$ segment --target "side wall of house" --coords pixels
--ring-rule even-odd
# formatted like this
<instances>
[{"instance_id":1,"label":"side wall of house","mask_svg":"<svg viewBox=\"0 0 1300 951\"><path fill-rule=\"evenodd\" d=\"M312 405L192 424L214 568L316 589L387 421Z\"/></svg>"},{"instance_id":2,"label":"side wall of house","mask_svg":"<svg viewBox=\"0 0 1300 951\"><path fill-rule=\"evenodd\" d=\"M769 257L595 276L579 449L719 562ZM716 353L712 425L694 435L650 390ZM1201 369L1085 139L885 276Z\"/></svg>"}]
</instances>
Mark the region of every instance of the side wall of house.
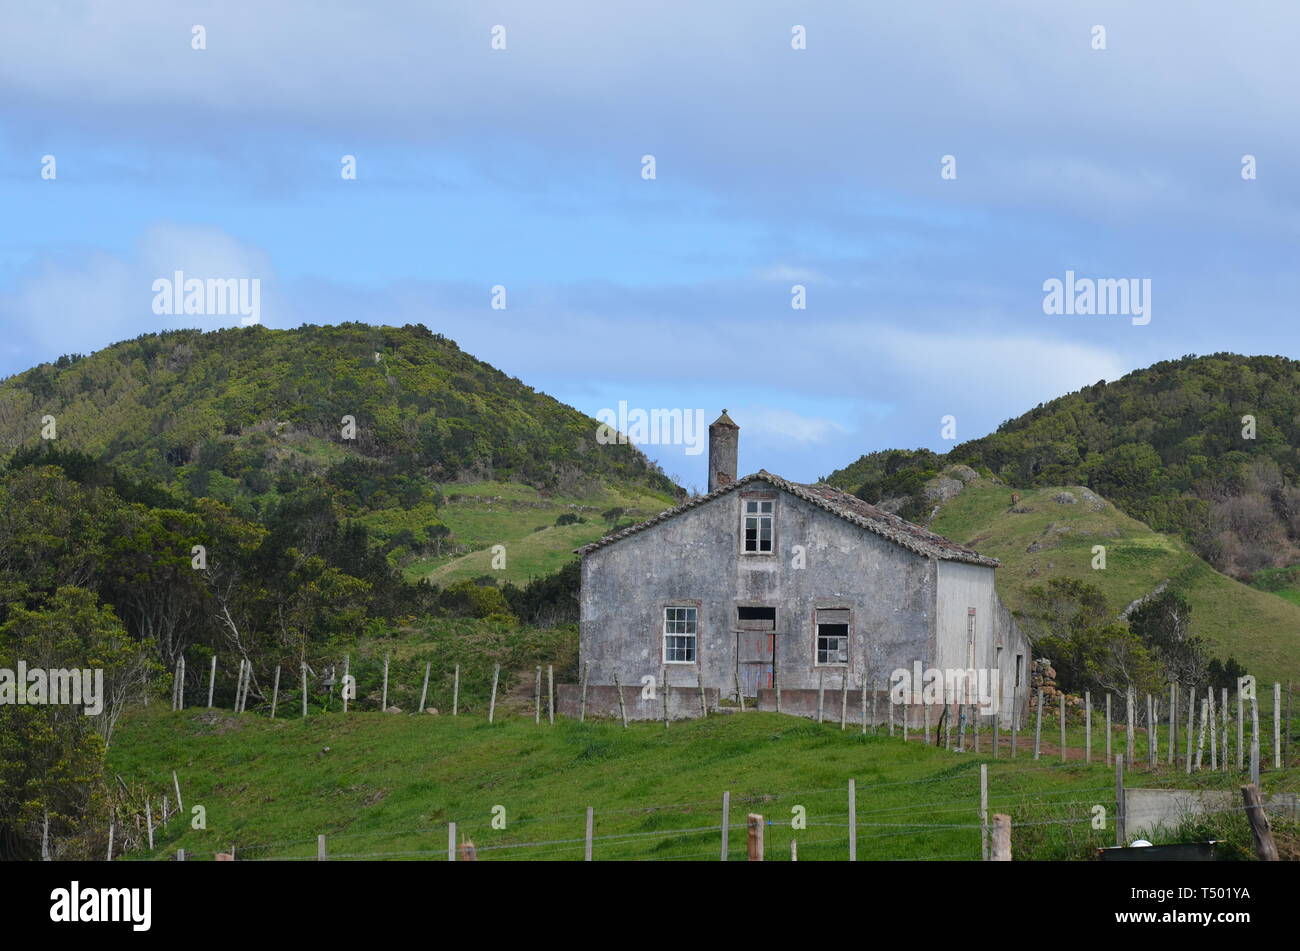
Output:
<instances>
[{"instance_id":1,"label":"side wall of house","mask_svg":"<svg viewBox=\"0 0 1300 951\"><path fill-rule=\"evenodd\" d=\"M863 675L883 687L892 669L932 662L935 650L933 626L937 562L907 550L766 483L754 482L616 543L586 554L582 563L580 661L589 665L591 683L610 684L616 672L622 682L637 685L644 675L658 676L662 666L663 608L676 604L698 607L698 651L696 664L666 664L669 684L693 687L698 673L705 685L731 694L736 687L738 638L755 639L752 631L739 631L737 608L741 605L776 608L775 667L782 688L815 688L824 671L827 689L837 689L845 673L855 685ZM847 609L851 612L849 666L817 666L815 659L817 609ZM774 553L741 553L741 501L752 494L776 499Z\"/></svg>"},{"instance_id":2,"label":"side wall of house","mask_svg":"<svg viewBox=\"0 0 1300 951\"><path fill-rule=\"evenodd\" d=\"M1001 716L1008 721L1014 709L1023 709L1023 695L1017 707L1016 656L1021 656L1021 693L1025 688L1029 660L1028 645L995 590L995 569L961 562L941 561L938 565L938 593L936 613L936 627L938 646L936 667L959 669L971 667L988 672L985 683L991 691L994 679L998 682ZM970 646L970 624L973 607L974 650Z\"/></svg>"}]
</instances>

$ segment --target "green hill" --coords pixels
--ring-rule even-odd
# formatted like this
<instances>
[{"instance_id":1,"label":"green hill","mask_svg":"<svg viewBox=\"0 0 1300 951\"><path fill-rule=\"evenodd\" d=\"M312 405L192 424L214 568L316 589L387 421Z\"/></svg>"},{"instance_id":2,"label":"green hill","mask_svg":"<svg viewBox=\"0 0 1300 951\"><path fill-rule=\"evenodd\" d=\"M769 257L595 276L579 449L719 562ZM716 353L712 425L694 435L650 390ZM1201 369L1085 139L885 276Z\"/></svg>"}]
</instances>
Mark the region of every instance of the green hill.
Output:
<instances>
[{"instance_id":1,"label":"green hill","mask_svg":"<svg viewBox=\"0 0 1300 951\"><path fill-rule=\"evenodd\" d=\"M461 351L454 342L421 326L390 327L344 324L283 330L249 327L205 333L185 329L139 337L85 357L71 355L0 381L0 461L40 461L50 447L81 452L107 467L121 494L157 505L185 507L200 498L217 499L242 518L260 522L304 486L329 497L342 520L355 520L408 579L492 574L518 583L560 567L575 547L601 535L600 513L616 507L644 516L670 506L681 491L632 445L598 445L596 421ZM497 543L521 548L501 572L479 571L489 559L475 555ZM557 516L577 512L585 521L552 531ZM52 417L56 440L41 439ZM511 505L493 505L492 498L511 499ZM465 558L463 572L449 566Z\"/></svg>"},{"instance_id":2,"label":"green hill","mask_svg":"<svg viewBox=\"0 0 1300 951\"><path fill-rule=\"evenodd\" d=\"M1118 613L1165 582L1192 605L1191 633L1201 636L1221 656L1233 655L1263 682L1300 680L1300 606L1276 595L1252 588L1213 570L1179 538L1157 532L1080 485L1018 490L1019 502L1012 503L1013 488L987 479L977 479L943 505L928 527L1003 562L996 575L999 594L1013 611L1024 607L1026 588L1063 576L1091 583L1105 592L1109 607ZM1094 547L1105 546L1105 569L1093 569Z\"/></svg>"},{"instance_id":3,"label":"green hill","mask_svg":"<svg viewBox=\"0 0 1300 951\"><path fill-rule=\"evenodd\" d=\"M1112 382L1102 381L1041 405L999 426L993 434L956 445L944 455L925 450L873 452L829 476L827 480L872 502L898 497L906 517L923 518L928 510L921 487L947 465L962 463L1021 488L1083 484L1158 531L1178 535L1216 569L1248 582L1258 572L1300 562L1300 362L1281 357L1222 354L1160 362Z\"/></svg>"}]
</instances>

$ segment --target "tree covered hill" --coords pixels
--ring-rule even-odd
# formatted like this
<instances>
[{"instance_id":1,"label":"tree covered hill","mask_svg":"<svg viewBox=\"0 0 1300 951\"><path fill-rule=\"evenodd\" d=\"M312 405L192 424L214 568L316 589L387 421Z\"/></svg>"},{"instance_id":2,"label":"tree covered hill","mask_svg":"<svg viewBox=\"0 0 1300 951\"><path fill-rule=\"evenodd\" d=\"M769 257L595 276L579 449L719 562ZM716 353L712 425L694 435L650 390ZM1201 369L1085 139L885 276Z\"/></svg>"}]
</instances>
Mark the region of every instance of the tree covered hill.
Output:
<instances>
[{"instance_id":1,"label":"tree covered hill","mask_svg":"<svg viewBox=\"0 0 1300 951\"><path fill-rule=\"evenodd\" d=\"M681 490L631 444L598 445L596 421L461 351L454 342L419 325L397 328L352 324L273 331L260 326L208 332L181 330L141 336L84 357L71 354L0 382L0 465L39 464L57 449L66 472L75 451L108 468L119 496L159 507L184 507L199 499L217 500L243 519L265 521L302 489L328 497L340 517L358 522L394 565L414 580L450 558L486 544L480 538L460 539L465 518L445 518L452 484L520 485L553 500L551 519L568 508L595 514L612 506L647 515L669 506ZM573 531L540 537L531 544L572 553ZM599 519L590 519L578 545L601 532ZM531 563L556 567L550 551ZM490 539L509 545L515 536Z\"/></svg>"},{"instance_id":2,"label":"tree covered hill","mask_svg":"<svg viewBox=\"0 0 1300 951\"><path fill-rule=\"evenodd\" d=\"M105 458L132 477L167 485L190 497L213 497L229 503L266 494L302 471L325 471L329 481L363 501L380 492L405 502L422 492L424 481L495 478L547 489L571 489L605 479L674 494L677 488L631 445L596 446L596 421L461 351L454 342L417 324L399 328L349 324L273 331L259 326L207 332L180 330L142 336L84 357L66 356L0 382L0 458L40 441L43 416L54 416L60 445ZM344 416L356 420L355 439L343 437Z\"/></svg>"},{"instance_id":3,"label":"tree covered hill","mask_svg":"<svg viewBox=\"0 0 1300 951\"><path fill-rule=\"evenodd\" d=\"M871 502L897 499L905 516L925 520L933 506L924 485L948 465L963 463L1016 487L1084 485L1116 504L1122 511L1158 531L1179 534L1214 568L1245 580L1264 570L1300 563L1300 362L1277 356L1245 356L1223 353L1161 362L1112 382L1101 381L1035 408L1005 423L990 435L956 445L944 455L925 450L871 452L827 478Z\"/></svg>"}]
</instances>

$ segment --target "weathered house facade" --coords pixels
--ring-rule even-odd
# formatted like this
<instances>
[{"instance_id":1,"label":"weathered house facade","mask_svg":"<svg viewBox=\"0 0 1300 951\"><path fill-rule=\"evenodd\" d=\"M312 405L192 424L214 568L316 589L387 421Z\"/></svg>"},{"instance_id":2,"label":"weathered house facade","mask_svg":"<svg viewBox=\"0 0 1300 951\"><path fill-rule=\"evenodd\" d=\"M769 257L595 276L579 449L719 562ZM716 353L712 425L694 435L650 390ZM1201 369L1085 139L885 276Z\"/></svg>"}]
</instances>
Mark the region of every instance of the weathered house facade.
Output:
<instances>
[{"instance_id":1,"label":"weathered house facade","mask_svg":"<svg viewBox=\"0 0 1300 951\"><path fill-rule=\"evenodd\" d=\"M692 716L736 693L774 708L778 684L786 712L810 714L819 688L831 693L837 718L842 703L852 702L855 717L867 706L859 691L864 684L881 701L894 670L983 669L999 695L995 705L1004 721L1023 709L1031 652L993 588L996 562L830 486L792 483L764 471L736 479L738 428L725 413L710 427L709 492L673 509L581 549L580 668L587 672L589 701L597 712L609 712L609 685L623 684L630 717L657 717L663 714L663 698L647 703L640 690L647 678L670 687L671 716ZM887 707L872 703L882 720ZM851 701L841 696L842 688L852 689Z\"/></svg>"}]
</instances>

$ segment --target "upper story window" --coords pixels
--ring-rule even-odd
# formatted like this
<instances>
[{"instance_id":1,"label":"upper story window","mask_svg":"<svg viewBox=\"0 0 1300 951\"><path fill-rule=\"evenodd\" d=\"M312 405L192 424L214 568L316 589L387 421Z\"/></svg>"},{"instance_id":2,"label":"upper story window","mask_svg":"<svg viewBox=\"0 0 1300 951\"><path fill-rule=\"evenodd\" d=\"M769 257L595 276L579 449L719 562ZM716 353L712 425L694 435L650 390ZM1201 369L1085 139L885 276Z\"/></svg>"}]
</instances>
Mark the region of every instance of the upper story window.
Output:
<instances>
[{"instance_id":1,"label":"upper story window","mask_svg":"<svg viewBox=\"0 0 1300 951\"><path fill-rule=\"evenodd\" d=\"M744 507L743 530L743 551L749 553L769 553L773 551L774 500L749 498L743 500Z\"/></svg>"},{"instance_id":2,"label":"upper story window","mask_svg":"<svg viewBox=\"0 0 1300 951\"><path fill-rule=\"evenodd\" d=\"M697 650L697 608L693 606L669 606L664 608L663 651L664 663L695 663Z\"/></svg>"}]
</instances>

